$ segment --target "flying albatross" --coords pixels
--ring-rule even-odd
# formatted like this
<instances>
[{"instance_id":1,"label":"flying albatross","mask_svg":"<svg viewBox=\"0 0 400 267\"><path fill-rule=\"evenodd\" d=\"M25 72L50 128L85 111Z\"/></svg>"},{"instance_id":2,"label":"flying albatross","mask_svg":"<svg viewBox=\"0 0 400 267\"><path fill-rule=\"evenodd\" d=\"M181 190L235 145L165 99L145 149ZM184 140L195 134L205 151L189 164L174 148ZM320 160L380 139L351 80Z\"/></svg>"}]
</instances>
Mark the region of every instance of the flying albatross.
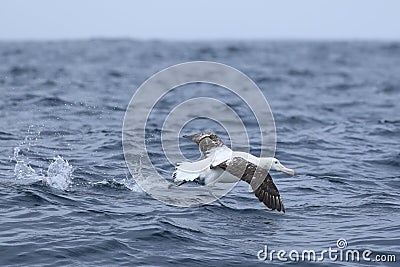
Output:
<instances>
[{"instance_id":1,"label":"flying albatross","mask_svg":"<svg viewBox=\"0 0 400 267\"><path fill-rule=\"evenodd\" d=\"M242 180L250 184L257 198L266 205L269 209L285 212L285 209L281 199L280 194L269 173L268 170L271 169L294 175L294 170L284 167L276 158L270 157L266 157L258 158L248 153L233 151L223 143L223 142L214 132L203 132L198 134L182 136L186 138L192 139L198 146L204 158L195 162L186 162L178 163L173 174L173 179L179 186L187 182L195 182L207 185L217 183L234 183Z\"/></svg>"}]
</instances>

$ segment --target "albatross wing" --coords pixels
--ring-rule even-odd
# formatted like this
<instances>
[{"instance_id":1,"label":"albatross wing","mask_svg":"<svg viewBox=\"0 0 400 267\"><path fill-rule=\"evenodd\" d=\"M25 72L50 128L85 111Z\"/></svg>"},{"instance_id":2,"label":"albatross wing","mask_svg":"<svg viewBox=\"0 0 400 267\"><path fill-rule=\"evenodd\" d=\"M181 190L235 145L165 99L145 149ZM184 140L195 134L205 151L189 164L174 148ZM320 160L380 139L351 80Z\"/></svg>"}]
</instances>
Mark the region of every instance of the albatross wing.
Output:
<instances>
[{"instance_id":1,"label":"albatross wing","mask_svg":"<svg viewBox=\"0 0 400 267\"><path fill-rule=\"evenodd\" d=\"M240 178L248 183L252 186L253 191L259 200L265 204L269 209L285 212L285 209L280 196L278 189L274 183L271 176L265 169L261 168L254 164L248 161L241 157L233 157L232 159L224 162L217 166L233 175Z\"/></svg>"},{"instance_id":2,"label":"albatross wing","mask_svg":"<svg viewBox=\"0 0 400 267\"><path fill-rule=\"evenodd\" d=\"M206 158L202 160L194 162L186 162L178 163L173 174L173 178L175 182L184 182L191 181L193 182L199 179L202 173L210 169L211 160Z\"/></svg>"},{"instance_id":3,"label":"albatross wing","mask_svg":"<svg viewBox=\"0 0 400 267\"><path fill-rule=\"evenodd\" d=\"M214 133L212 132L203 132L198 134L182 136L185 138L187 138L191 139L198 145L201 152L204 157L208 157L213 150L220 147L226 147L222 140Z\"/></svg>"}]
</instances>

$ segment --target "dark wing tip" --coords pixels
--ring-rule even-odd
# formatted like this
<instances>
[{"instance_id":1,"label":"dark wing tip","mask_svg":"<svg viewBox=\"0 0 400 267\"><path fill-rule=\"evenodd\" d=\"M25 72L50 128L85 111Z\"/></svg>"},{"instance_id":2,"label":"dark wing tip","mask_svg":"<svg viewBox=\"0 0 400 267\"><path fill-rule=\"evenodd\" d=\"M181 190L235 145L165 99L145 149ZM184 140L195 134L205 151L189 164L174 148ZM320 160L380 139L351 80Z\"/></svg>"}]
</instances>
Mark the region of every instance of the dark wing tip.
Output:
<instances>
[{"instance_id":1,"label":"dark wing tip","mask_svg":"<svg viewBox=\"0 0 400 267\"><path fill-rule=\"evenodd\" d=\"M272 210L275 210L285 212L285 209L278 190L269 174L268 174L265 180L264 181L254 192L258 199L262 202L269 208Z\"/></svg>"},{"instance_id":2,"label":"dark wing tip","mask_svg":"<svg viewBox=\"0 0 400 267\"><path fill-rule=\"evenodd\" d=\"M262 193L257 194L257 196L260 202L263 202L266 206L272 210L276 210L280 212L282 212L281 211L285 213L285 209L282 201L280 197L281 196L276 196L272 195L267 192L263 191Z\"/></svg>"}]
</instances>

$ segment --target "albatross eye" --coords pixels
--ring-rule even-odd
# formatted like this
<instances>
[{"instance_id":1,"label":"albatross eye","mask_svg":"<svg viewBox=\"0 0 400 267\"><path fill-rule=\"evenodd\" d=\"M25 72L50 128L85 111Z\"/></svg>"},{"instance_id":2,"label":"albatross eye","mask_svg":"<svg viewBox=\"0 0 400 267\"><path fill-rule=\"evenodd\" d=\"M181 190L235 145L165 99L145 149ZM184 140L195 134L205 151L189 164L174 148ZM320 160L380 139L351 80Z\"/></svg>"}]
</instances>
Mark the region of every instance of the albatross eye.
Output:
<instances>
[{"instance_id":1,"label":"albatross eye","mask_svg":"<svg viewBox=\"0 0 400 267\"><path fill-rule=\"evenodd\" d=\"M278 164L278 161L273 162L276 164Z\"/></svg>"}]
</instances>

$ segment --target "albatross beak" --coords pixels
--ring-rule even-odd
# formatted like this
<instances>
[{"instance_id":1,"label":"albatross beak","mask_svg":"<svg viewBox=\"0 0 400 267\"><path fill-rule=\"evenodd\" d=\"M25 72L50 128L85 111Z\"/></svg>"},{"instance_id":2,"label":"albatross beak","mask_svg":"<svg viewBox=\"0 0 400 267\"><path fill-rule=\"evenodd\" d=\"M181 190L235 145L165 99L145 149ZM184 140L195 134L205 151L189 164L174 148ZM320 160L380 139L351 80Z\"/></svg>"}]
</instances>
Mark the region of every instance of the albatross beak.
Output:
<instances>
[{"instance_id":1,"label":"albatross beak","mask_svg":"<svg viewBox=\"0 0 400 267\"><path fill-rule=\"evenodd\" d=\"M287 168L281 164L280 164L279 168L281 172L282 170L282 172L292 175L293 177L295 173L293 169Z\"/></svg>"},{"instance_id":2,"label":"albatross beak","mask_svg":"<svg viewBox=\"0 0 400 267\"><path fill-rule=\"evenodd\" d=\"M193 139L192 138L196 136L194 135L184 135L183 138Z\"/></svg>"}]
</instances>

